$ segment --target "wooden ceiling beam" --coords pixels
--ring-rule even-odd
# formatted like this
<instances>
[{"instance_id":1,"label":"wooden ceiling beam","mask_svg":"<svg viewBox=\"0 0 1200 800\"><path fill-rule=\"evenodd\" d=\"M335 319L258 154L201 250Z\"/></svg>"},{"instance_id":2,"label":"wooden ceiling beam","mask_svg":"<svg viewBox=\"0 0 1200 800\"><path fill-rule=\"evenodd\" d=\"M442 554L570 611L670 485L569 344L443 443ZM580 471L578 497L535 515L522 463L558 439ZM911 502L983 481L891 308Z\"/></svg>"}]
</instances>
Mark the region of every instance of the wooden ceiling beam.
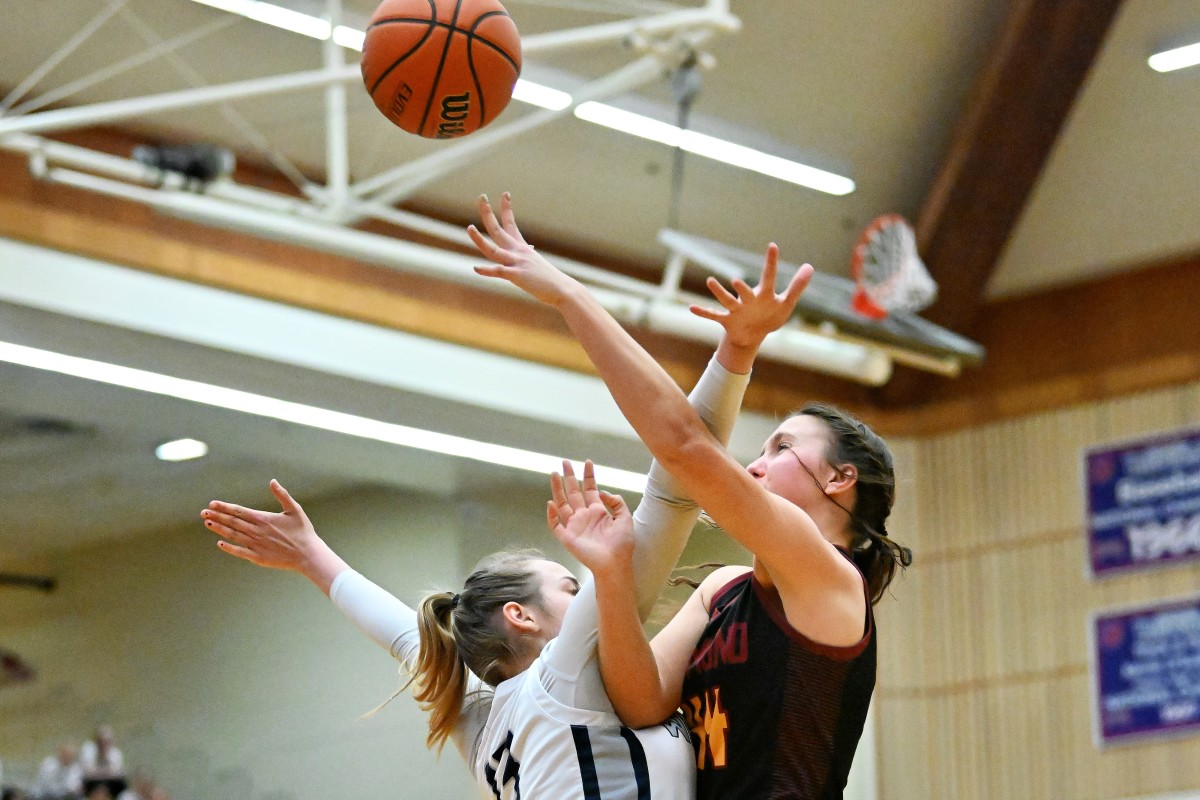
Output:
<instances>
[{"instance_id":1,"label":"wooden ceiling beam","mask_svg":"<svg viewBox=\"0 0 1200 800\"><path fill-rule=\"evenodd\" d=\"M939 288L939 299L922 315L933 322L972 337L988 281L1053 148L1056 140L1123 0L1023 0L1013 4L953 131L946 155L919 214L916 227L919 251ZM901 367L887 385L876 392L876 402L887 408L912 407L927 402L938 387L940 378Z\"/></svg>"}]
</instances>

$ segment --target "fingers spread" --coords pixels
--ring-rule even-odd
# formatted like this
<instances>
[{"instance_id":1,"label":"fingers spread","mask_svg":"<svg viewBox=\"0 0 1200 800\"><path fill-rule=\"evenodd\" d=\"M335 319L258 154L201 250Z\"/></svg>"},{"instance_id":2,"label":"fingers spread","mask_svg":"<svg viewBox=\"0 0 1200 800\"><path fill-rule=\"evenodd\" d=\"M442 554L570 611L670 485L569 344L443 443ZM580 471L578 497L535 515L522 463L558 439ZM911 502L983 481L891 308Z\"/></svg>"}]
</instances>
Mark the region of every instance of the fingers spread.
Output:
<instances>
[{"instance_id":1,"label":"fingers spread","mask_svg":"<svg viewBox=\"0 0 1200 800\"><path fill-rule=\"evenodd\" d=\"M566 492L566 500L573 510L577 510L587 505L584 494L574 473L573 467L569 461L563 460L563 481Z\"/></svg>"},{"instance_id":2,"label":"fingers spread","mask_svg":"<svg viewBox=\"0 0 1200 800\"><path fill-rule=\"evenodd\" d=\"M778 254L778 246L774 243L769 243L765 257L760 286L765 286L770 287L773 293L777 274Z\"/></svg>"},{"instance_id":3,"label":"fingers spread","mask_svg":"<svg viewBox=\"0 0 1200 800\"><path fill-rule=\"evenodd\" d=\"M600 499L600 493L598 489L594 471L594 464L590 459L585 461L583 479L583 486L584 502L590 505L596 502Z\"/></svg>"},{"instance_id":4,"label":"fingers spread","mask_svg":"<svg viewBox=\"0 0 1200 800\"><path fill-rule=\"evenodd\" d=\"M232 555L256 564L261 563L254 552L244 547L238 546L225 541L217 541L218 548Z\"/></svg>"},{"instance_id":5,"label":"fingers spread","mask_svg":"<svg viewBox=\"0 0 1200 800\"><path fill-rule=\"evenodd\" d=\"M515 217L512 207L511 196L510 192L504 192L501 199L500 222L505 232L515 240L524 243L524 239L516 224Z\"/></svg>"},{"instance_id":6,"label":"fingers spread","mask_svg":"<svg viewBox=\"0 0 1200 800\"><path fill-rule=\"evenodd\" d=\"M615 517L629 512L625 500L621 496L605 492L600 492L601 499L607 509Z\"/></svg>"},{"instance_id":7,"label":"fingers spread","mask_svg":"<svg viewBox=\"0 0 1200 800\"><path fill-rule=\"evenodd\" d=\"M729 315L726 313L718 312L703 306L692 305L688 308L693 314L702 318L718 322L720 322Z\"/></svg>"},{"instance_id":8,"label":"fingers spread","mask_svg":"<svg viewBox=\"0 0 1200 800\"><path fill-rule=\"evenodd\" d=\"M811 265L803 264L789 283L785 295L786 300L793 303L797 300L811 281L814 271Z\"/></svg>"},{"instance_id":9,"label":"fingers spread","mask_svg":"<svg viewBox=\"0 0 1200 800\"><path fill-rule=\"evenodd\" d=\"M233 516L209 510L201 513L206 525L220 535L231 537L243 537L253 532L254 528L250 523Z\"/></svg>"},{"instance_id":10,"label":"fingers spread","mask_svg":"<svg viewBox=\"0 0 1200 800\"><path fill-rule=\"evenodd\" d=\"M566 496L566 491L563 482L562 476L556 472L551 474L551 491L553 504L557 507L569 506Z\"/></svg>"},{"instance_id":11,"label":"fingers spread","mask_svg":"<svg viewBox=\"0 0 1200 800\"><path fill-rule=\"evenodd\" d=\"M467 229L469 237L483 256L499 264L510 265L515 263L515 259L511 253L499 247L481 233L474 225L470 225Z\"/></svg>"},{"instance_id":12,"label":"fingers spread","mask_svg":"<svg viewBox=\"0 0 1200 800\"><path fill-rule=\"evenodd\" d=\"M231 516L247 518L257 513L252 509L238 505L215 500L210 502L208 508L213 511Z\"/></svg>"},{"instance_id":13,"label":"fingers spread","mask_svg":"<svg viewBox=\"0 0 1200 800\"><path fill-rule=\"evenodd\" d=\"M481 194L479 205L481 219L488 234L499 247L507 247L515 241L503 228L496 216L486 196Z\"/></svg>"},{"instance_id":14,"label":"fingers spread","mask_svg":"<svg viewBox=\"0 0 1200 800\"><path fill-rule=\"evenodd\" d=\"M754 290L742 278L734 278L730 283L739 299L746 300L754 296Z\"/></svg>"},{"instance_id":15,"label":"fingers spread","mask_svg":"<svg viewBox=\"0 0 1200 800\"><path fill-rule=\"evenodd\" d=\"M270 489L284 511L297 512L302 512L301 506L297 503L287 490L276 480L272 479L270 483Z\"/></svg>"},{"instance_id":16,"label":"fingers spread","mask_svg":"<svg viewBox=\"0 0 1200 800\"><path fill-rule=\"evenodd\" d=\"M710 292L719 303L724 307L728 309L737 304L738 298L731 293L714 277L711 276L706 279L706 285Z\"/></svg>"}]
</instances>

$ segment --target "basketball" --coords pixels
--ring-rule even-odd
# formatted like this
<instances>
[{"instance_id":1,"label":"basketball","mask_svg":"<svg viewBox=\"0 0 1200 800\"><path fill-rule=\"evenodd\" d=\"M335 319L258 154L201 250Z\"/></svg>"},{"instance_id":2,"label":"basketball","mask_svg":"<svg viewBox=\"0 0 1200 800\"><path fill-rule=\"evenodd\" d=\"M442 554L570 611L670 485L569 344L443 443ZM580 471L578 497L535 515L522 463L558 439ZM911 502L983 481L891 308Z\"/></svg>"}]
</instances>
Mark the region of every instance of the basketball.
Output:
<instances>
[{"instance_id":1,"label":"basketball","mask_svg":"<svg viewBox=\"0 0 1200 800\"><path fill-rule=\"evenodd\" d=\"M363 82L378 109L399 128L424 137L444 139L467 135L494 120L509 102L521 67L520 38L514 23L498 0L384 0L375 10L366 32L361 63Z\"/></svg>"}]
</instances>

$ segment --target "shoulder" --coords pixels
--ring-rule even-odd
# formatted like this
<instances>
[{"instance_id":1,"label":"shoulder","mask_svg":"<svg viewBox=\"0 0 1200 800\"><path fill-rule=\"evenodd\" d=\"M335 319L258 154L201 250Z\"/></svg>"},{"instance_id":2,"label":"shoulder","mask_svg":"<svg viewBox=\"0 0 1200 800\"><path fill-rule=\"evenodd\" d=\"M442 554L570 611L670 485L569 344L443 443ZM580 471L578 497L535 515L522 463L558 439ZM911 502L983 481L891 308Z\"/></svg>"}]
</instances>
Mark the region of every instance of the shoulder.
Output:
<instances>
[{"instance_id":1,"label":"shoulder","mask_svg":"<svg viewBox=\"0 0 1200 800\"><path fill-rule=\"evenodd\" d=\"M702 581L696 592L705 610L710 612L713 602L725 587L742 577L747 575L752 571L751 567L740 565L729 565L715 570Z\"/></svg>"}]
</instances>

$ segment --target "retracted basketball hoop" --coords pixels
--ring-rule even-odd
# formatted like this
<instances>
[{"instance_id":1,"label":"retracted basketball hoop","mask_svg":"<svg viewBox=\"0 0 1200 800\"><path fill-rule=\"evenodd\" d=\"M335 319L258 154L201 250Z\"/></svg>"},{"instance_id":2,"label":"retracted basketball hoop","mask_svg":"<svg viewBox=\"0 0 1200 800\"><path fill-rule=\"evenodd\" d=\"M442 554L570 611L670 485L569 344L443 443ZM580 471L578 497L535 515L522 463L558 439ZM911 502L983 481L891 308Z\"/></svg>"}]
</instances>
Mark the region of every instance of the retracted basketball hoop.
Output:
<instances>
[{"instance_id":1,"label":"retracted basketball hoop","mask_svg":"<svg viewBox=\"0 0 1200 800\"><path fill-rule=\"evenodd\" d=\"M850 305L854 311L868 318L882 320L892 311L917 312L929 306L937 297L937 286L918 255L914 231L905 219L897 214L886 214L873 220L862 233L853 250L851 260L851 273L857 287Z\"/></svg>"}]
</instances>

